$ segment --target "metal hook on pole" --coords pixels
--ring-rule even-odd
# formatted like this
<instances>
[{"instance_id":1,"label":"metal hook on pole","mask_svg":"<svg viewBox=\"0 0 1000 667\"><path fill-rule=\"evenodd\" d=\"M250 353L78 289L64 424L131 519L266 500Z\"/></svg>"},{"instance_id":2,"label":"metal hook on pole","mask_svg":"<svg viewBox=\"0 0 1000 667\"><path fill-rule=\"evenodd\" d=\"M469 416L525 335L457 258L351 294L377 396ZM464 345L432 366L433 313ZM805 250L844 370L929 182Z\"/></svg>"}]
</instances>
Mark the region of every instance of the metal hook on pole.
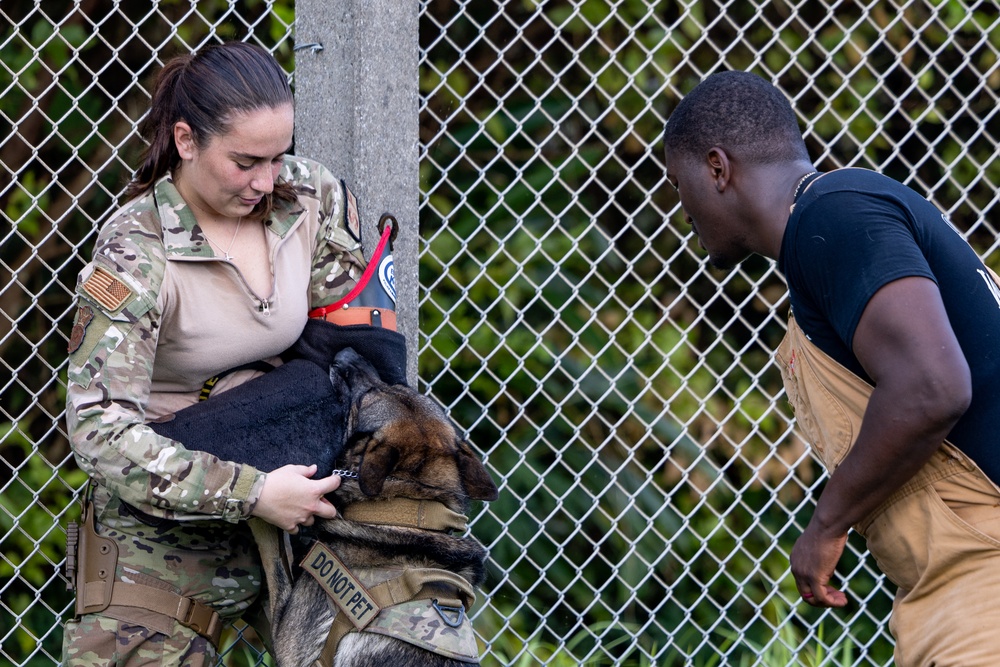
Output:
<instances>
[{"instance_id":1,"label":"metal hook on pole","mask_svg":"<svg viewBox=\"0 0 1000 667\"><path fill-rule=\"evenodd\" d=\"M324 48L323 44L318 42L312 42L293 46L293 51L299 51L308 49L315 53L321 52Z\"/></svg>"}]
</instances>

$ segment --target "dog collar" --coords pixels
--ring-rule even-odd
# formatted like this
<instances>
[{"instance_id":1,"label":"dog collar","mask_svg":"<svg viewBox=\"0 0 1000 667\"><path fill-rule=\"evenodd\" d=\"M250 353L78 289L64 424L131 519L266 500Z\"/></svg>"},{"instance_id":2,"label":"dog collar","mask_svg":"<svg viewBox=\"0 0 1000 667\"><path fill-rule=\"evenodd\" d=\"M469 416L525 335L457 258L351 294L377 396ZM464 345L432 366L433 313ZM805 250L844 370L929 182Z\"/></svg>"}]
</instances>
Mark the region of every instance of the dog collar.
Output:
<instances>
[{"instance_id":1,"label":"dog collar","mask_svg":"<svg viewBox=\"0 0 1000 667\"><path fill-rule=\"evenodd\" d=\"M384 500L371 500L355 502L343 508L341 514L344 519L361 523L406 527L443 532L452 530L464 532L468 529L468 517L453 511L440 502L436 501L401 498L393 498Z\"/></svg>"}]
</instances>

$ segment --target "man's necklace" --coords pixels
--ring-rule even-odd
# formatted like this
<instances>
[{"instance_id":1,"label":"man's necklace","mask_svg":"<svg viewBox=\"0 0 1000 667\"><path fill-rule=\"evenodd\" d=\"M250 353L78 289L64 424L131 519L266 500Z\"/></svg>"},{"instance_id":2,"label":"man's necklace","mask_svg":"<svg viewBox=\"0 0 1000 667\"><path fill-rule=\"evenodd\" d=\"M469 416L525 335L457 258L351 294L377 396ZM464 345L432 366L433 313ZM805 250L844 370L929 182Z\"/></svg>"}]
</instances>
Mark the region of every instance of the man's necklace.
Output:
<instances>
[{"instance_id":1,"label":"man's necklace","mask_svg":"<svg viewBox=\"0 0 1000 667\"><path fill-rule=\"evenodd\" d=\"M224 257L226 261L231 261L234 259L230 252L240 231L242 220L242 215L238 221L236 230L235 231L228 247L224 252ZM214 242L203 228L202 230L210 244L221 251L221 246Z\"/></svg>"},{"instance_id":2,"label":"man's necklace","mask_svg":"<svg viewBox=\"0 0 1000 667\"><path fill-rule=\"evenodd\" d=\"M811 171L803 176L798 182L794 191L793 196L793 201L789 208L789 212L792 213L794 210L795 204L799 195L799 192L805 180L817 172L815 171Z\"/></svg>"}]
</instances>

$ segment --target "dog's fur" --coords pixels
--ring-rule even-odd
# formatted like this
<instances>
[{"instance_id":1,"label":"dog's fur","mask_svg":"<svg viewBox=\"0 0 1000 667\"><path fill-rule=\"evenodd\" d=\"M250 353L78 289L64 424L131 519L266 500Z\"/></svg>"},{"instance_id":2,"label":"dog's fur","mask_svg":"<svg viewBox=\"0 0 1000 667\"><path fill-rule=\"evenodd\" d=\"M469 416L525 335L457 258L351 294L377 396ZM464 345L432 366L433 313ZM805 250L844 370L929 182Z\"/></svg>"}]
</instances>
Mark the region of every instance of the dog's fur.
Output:
<instances>
[{"instance_id":1,"label":"dog's fur","mask_svg":"<svg viewBox=\"0 0 1000 667\"><path fill-rule=\"evenodd\" d=\"M477 456L434 401L403 385L386 385L372 366L350 348L338 353L330 372L332 383L344 385L350 398L347 444L336 468L359 472L358 479L345 478L330 498L339 511L356 501L397 498L438 501L459 514L467 514L472 500L496 500L497 488ZM478 588L484 581L486 549L471 536L459 537L438 531L358 523L339 517L322 521L302 537L315 537L333 550L348 568L440 568L456 573ZM274 655L280 667L312 666L322 650L337 609L319 584L307 574L290 581L282 565L265 558L272 598L272 634ZM340 667L413 666L468 667L469 663L459 662L382 635L351 632L340 642L334 665Z\"/></svg>"}]
</instances>

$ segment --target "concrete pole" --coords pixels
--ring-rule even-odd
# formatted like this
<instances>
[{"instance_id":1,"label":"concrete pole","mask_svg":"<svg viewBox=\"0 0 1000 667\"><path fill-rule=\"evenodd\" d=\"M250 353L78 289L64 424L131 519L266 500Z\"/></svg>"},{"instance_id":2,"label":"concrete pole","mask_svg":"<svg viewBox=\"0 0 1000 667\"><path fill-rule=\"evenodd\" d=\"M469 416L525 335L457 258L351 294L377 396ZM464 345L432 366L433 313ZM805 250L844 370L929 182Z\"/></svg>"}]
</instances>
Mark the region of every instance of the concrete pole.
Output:
<instances>
[{"instance_id":1,"label":"concrete pole","mask_svg":"<svg viewBox=\"0 0 1000 667\"><path fill-rule=\"evenodd\" d=\"M294 89L296 102L295 152L323 163L346 182L359 200L365 255L370 258L378 239L377 223L383 213L392 213L401 227L392 251L396 276L398 329L407 339L408 379L416 387L417 345L419 157L418 152L418 3L408 0L296 0Z\"/></svg>"}]
</instances>

